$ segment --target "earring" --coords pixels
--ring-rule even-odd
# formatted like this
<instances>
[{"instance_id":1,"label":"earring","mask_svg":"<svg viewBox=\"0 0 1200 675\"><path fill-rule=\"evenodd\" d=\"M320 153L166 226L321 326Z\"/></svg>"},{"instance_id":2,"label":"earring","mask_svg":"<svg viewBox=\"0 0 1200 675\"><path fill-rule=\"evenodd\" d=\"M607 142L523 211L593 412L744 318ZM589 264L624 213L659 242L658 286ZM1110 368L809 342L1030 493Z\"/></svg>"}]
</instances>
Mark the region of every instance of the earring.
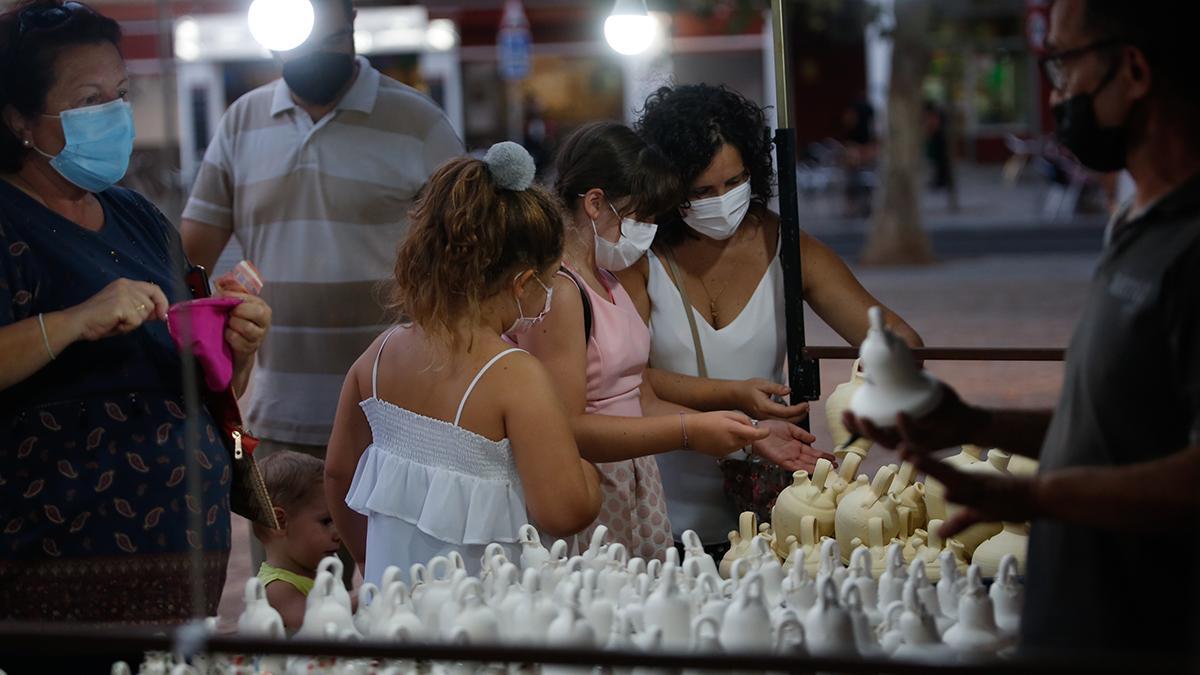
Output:
<instances>
[{"instance_id":1,"label":"earring","mask_svg":"<svg viewBox=\"0 0 1200 675\"><path fill-rule=\"evenodd\" d=\"M26 147L31 147L33 142L29 139L25 139L22 144Z\"/></svg>"}]
</instances>

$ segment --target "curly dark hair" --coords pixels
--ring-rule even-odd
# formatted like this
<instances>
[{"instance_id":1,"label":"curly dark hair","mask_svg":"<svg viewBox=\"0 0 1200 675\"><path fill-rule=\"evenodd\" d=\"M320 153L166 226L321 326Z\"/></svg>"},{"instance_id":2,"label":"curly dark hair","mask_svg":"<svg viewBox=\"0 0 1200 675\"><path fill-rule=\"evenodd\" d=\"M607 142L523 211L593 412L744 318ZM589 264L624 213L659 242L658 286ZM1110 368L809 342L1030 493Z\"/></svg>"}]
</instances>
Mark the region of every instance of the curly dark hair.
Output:
<instances>
[{"instance_id":1,"label":"curly dark hair","mask_svg":"<svg viewBox=\"0 0 1200 675\"><path fill-rule=\"evenodd\" d=\"M75 3L65 8L60 0L28 0L0 15L0 108L11 106L22 116L32 118L44 112L46 97L55 82L54 63L61 51L70 47L107 42L119 47L122 32L117 22L96 12L82 3ZM29 151L5 124L0 124L0 172L14 172L20 170ZM53 23L53 17L38 19L50 13L64 11L67 18L60 23ZM26 28L22 33L22 22Z\"/></svg>"},{"instance_id":2,"label":"curly dark hair","mask_svg":"<svg viewBox=\"0 0 1200 675\"><path fill-rule=\"evenodd\" d=\"M647 98L633 129L650 144L659 148L672 162L684 186L681 207L687 208L687 192L692 184L707 168L723 144L728 143L738 150L750 175L752 202L764 207L774 194L773 140L762 107L723 85L702 84L663 86ZM659 217L659 237L678 238L687 230L677 209Z\"/></svg>"}]
</instances>

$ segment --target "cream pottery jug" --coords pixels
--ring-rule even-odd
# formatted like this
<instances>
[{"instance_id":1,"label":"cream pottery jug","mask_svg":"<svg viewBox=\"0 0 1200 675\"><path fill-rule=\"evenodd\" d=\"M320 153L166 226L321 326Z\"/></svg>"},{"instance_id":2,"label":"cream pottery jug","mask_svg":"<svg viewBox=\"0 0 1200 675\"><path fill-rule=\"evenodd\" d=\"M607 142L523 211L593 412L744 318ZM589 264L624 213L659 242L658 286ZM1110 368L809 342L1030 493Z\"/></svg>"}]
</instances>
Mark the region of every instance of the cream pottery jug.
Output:
<instances>
[{"instance_id":1,"label":"cream pottery jug","mask_svg":"<svg viewBox=\"0 0 1200 675\"><path fill-rule=\"evenodd\" d=\"M789 571L782 584L783 601L787 606L800 612L807 611L815 604L817 595L816 584L803 565L795 565Z\"/></svg>"},{"instance_id":2,"label":"cream pottery jug","mask_svg":"<svg viewBox=\"0 0 1200 675\"><path fill-rule=\"evenodd\" d=\"M886 491L894 477L894 470L885 466L879 470L872 482L868 486L864 481L865 477L858 478L858 488L851 488L838 505L835 518L836 537L841 549L844 562L848 562L850 553L854 547L852 542L856 538L863 542L869 541L870 535L869 528L870 518L880 518L884 540L889 541L899 535L900 523L897 498Z\"/></svg>"},{"instance_id":3,"label":"cream pottery jug","mask_svg":"<svg viewBox=\"0 0 1200 675\"><path fill-rule=\"evenodd\" d=\"M729 651L744 651L771 649L771 620L764 598L762 577L753 571L740 584L733 599L728 606L723 620L721 624L720 639L722 646Z\"/></svg>"},{"instance_id":4,"label":"cream pottery jug","mask_svg":"<svg viewBox=\"0 0 1200 675\"><path fill-rule=\"evenodd\" d=\"M907 535L911 535L914 530L925 528L928 518L925 500L925 486L921 483L914 482L916 475L915 466L910 463L906 462L901 465L898 473L888 491L897 496L900 508L907 508L910 513L910 521Z\"/></svg>"},{"instance_id":5,"label":"cream pottery jug","mask_svg":"<svg viewBox=\"0 0 1200 675\"><path fill-rule=\"evenodd\" d=\"M395 581L387 587L381 598L377 599L386 611L378 622L372 622L370 636L379 639L395 639L395 635L404 635L408 639L418 639L426 635L425 625L416 614L410 599L407 586L403 582Z\"/></svg>"},{"instance_id":6,"label":"cream pottery jug","mask_svg":"<svg viewBox=\"0 0 1200 675\"><path fill-rule=\"evenodd\" d=\"M986 540L1001 532L1003 528L1002 524L997 522L976 524L955 535L955 539L961 541L964 546L967 558L973 562L973 558L976 548ZM969 473L987 473L999 475L1008 475L1007 468L1008 462L1011 456L1007 453L996 449L988 450L986 461L967 465L960 470ZM946 507L947 519L953 518L960 512L961 507L947 502Z\"/></svg>"},{"instance_id":7,"label":"cream pottery jug","mask_svg":"<svg viewBox=\"0 0 1200 675\"><path fill-rule=\"evenodd\" d=\"M334 586L333 591L333 597L345 607L348 611L352 611L352 605L349 593L341 580L343 580L344 566L341 560L335 556L327 556L320 561L317 568L318 575L323 571L331 574L337 582Z\"/></svg>"},{"instance_id":8,"label":"cream pottery jug","mask_svg":"<svg viewBox=\"0 0 1200 675\"><path fill-rule=\"evenodd\" d=\"M647 629L656 626L663 630L663 644L669 648L685 649L690 642L691 606L688 598L683 595L677 583L676 566L671 562L664 566L661 581L657 587L646 600L643 609L643 621Z\"/></svg>"},{"instance_id":9,"label":"cream pottery jug","mask_svg":"<svg viewBox=\"0 0 1200 675\"><path fill-rule=\"evenodd\" d=\"M455 596L460 608L452 621L451 635L458 631L465 632L471 644L499 644L500 638L499 622L495 611L484 603L482 585L477 579L469 578L458 586Z\"/></svg>"},{"instance_id":10,"label":"cream pottery jug","mask_svg":"<svg viewBox=\"0 0 1200 675\"><path fill-rule=\"evenodd\" d=\"M806 614L804 623L808 652L815 656L825 656L858 654L853 624L850 614L838 601L838 589L832 579L827 579L819 584L817 602Z\"/></svg>"},{"instance_id":11,"label":"cream pottery jug","mask_svg":"<svg viewBox=\"0 0 1200 675\"><path fill-rule=\"evenodd\" d=\"M848 590L853 586L856 590L856 596L869 623L874 626L882 622L882 613L878 607L877 583L872 572L871 550L861 546L852 553L847 577L842 586L841 594L844 603Z\"/></svg>"},{"instance_id":12,"label":"cream pottery jug","mask_svg":"<svg viewBox=\"0 0 1200 675\"><path fill-rule=\"evenodd\" d=\"M329 571L321 571L317 575L314 585L308 596L307 607L303 623L298 635L310 638L326 638L328 627L332 626L336 635L357 633L349 608L343 605L336 594L336 587L341 585L341 576L335 578Z\"/></svg>"},{"instance_id":13,"label":"cream pottery jug","mask_svg":"<svg viewBox=\"0 0 1200 675\"><path fill-rule=\"evenodd\" d=\"M685 561L694 559L698 561L700 574L709 573L715 576L721 576L718 567L712 556L705 552L702 541L694 530L687 530L682 533L681 538L685 551Z\"/></svg>"},{"instance_id":14,"label":"cream pottery jug","mask_svg":"<svg viewBox=\"0 0 1200 675\"><path fill-rule=\"evenodd\" d=\"M886 549L882 531L883 531L882 518L874 517L868 520L868 543L861 542L857 537L851 542L854 547L851 557L851 564L853 560L853 555L861 549L865 551L867 558L868 570L871 576L875 578L882 574L886 567Z\"/></svg>"},{"instance_id":15,"label":"cream pottery jug","mask_svg":"<svg viewBox=\"0 0 1200 675\"><path fill-rule=\"evenodd\" d=\"M840 588L848 574L842 563L842 557L837 539L824 539L821 545L819 559L819 566L816 579L819 588L825 579L833 579L836 588Z\"/></svg>"},{"instance_id":16,"label":"cream pottery jug","mask_svg":"<svg viewBox=\"0 0 1200 675\"><path fill-rule=\"evenodd\" d=\"M999 566L999 570L989 590L989 596L993 603L996 624L1004 635L1011 637L1015 637L1019 629L1021 612L1023 607L1024 591L1022 584L1017 580L1018 570L1018 563L1016 557L1010 554L1004 557Z\"/></svg>"},{"instance_id":17,"label":"cream pottery jug","mask_svg":"<svg viewBox=\"0 0 1200 675\"><path fill-rule=\"evenodd\" d=\"M957 651L979 653L994 653L1004 644L994 619L994 610L992 602L982 584L982 576L978 567L973 564L968 571L966 587L958 603L958 622L947 630L944 636L945 643Z\"/></svg>"},{"instance_id":18,"label":"cream pottery jug","mask_svg":"<svg viewBox=\"0 0 1200 675\"><path fill-rule=\"evenodd\" d=\"M550 561L551 556L550 551L544 547L537 529L533 525L525 524L519 530L519 542L522 547L520 561L522 569L537 568Z\"/></svg>"},{"instance_id":19,"label":"cream pottery jug","mask_svg":"<svg viewBox=\"0 0 1200 675\"><path fill-rule=\"evenodd\" d=\"M799 540L803 531L803 519L809 515L815 520L819 536L834 536L834 519L837 506L834 491L825 489L826 480L832 472L832 465L827 459L819 459L811 478L806 471L798 471L793 474L793 484L781 492L772 511L772 523L776 539L775 544L777 552L784 556L788 551L781 549L789 536L795 536Z\"/></svg>"},{"instance_id":20,"label":"cream pottery jug","mask_svg":"<svg viewBox=\"0 0 1200 675\"><path fill-rule=\"evenodd\" d=\"M1007 556L1012 555L1017 565L1018 573L1023 573L1028 548L1029 528L1028 524L1004 522L1002 531L985 541L977 547L972 558L972 563L979 566L984 577L996 577L999 571L1001 561Z\"/></svg>"},{"instance_id":21,"label":"cream pottery jug","mask_svg":"<svg viewBox=\"0 0 1200 675\"><path fill-rule=\"evenodd\" d=\"M903 340L885 326L882 307L871 307L868 312L870 327L867 336L859 348L865 382L854 392L850 402L850 409L857 417L867 419L880 428L893 428L898 413L905 413L916 419L928 414L942 400L943 388L937 380L918 368L909 348Z\"/></svg>"},{"instance_id":22,"label":"cream pottery jug","mask_svg":"<svg viewBox=\"0 0 1200 675\"><path fill-rule=\"evenodd\" d=\"M846 609L850 616L857 650L860 655L867 657L878 654L881 650L875 630L865 610L864 601L860 593L859 587L847 580L847 584L842 588L841 603Z\"/></svg>"},{"instance_id":23,"label":"cream pottery jug","mask_svg":"<svg viewBox=\"0 0 1200 675\"><path fill-rule=\"evenodd\" d=\"M835 502L839 503L854 482L857 475L857 471L863 460L863 456L851 452L841 463L837 473L827 477L825 487L833 492L835 497Z\"/></svg>"},{"instance_id":24,"label":"cream pottery jug","mask_svg":"<svg viewBox=\"0 0 1200 675\"><path fill-rule=\"evenodd\" d=\"M739 530L729 532L729 539L731 547L722 560L719 566L719 572L723 578L730 578L732 571L732 565L734 561L745 556L749 550L751 542L758 533L758 523L756 515L752 512L748 511L741 514L739 520Z\"/></svg>"},{"instance_id":25,"label":"cream pottery jug","mask_svg":"<svg viewBox=\"0 0 1200 675\"><path fill-rule=\"evenodd\" d=\"M285 637L284 625L280 614L270 604L265 595L265 588L260 580L256 577L249 577L246 582L244 592L245 608L238 620L237 628L239 635L254 637L265 637L281 639Z\"/></svg>"},{"instance_id":26,"label":"cream pottery jug","mask_svg":"<svg viewBox=\"0 0 1200 675\"><path fill-rule=\"evenodd\" d=\"M524 574L523 584L524 592L513 613L514 620L511 630L506 631L502 626L502 633L508 633L513 640L527 644L544 644L550 626L558 616L558 608L549 594L544 592L540 587L541 577L537 570L527 569Z\"/></svg>"},{"instance_id":27,"label":"cream pottery jug","mask_svg":"<svg viewBox=\"0 0 1200 675\"><path fill-rule=\"evenodd\" d=\"M935 479L926 476L924 483L927 518L931 519L947 520L945 496L945 486ZM973 445L963 444L958 454L943 460L946 464L958 469L962 470L971 465L982 462L983 448Z\"/></svg>"},{"instance_id":28,"label":"cream pottery jug","mask_svg":"<svg viewBox=\"0 0 1200 675\"><path fill-rule=\"evenodd\" d=\"M1038 461L1020 454L1013 454L1009 461L1007 469L1011 475L1019 477L1029 477L1036 474L1039 466Z\"/></svg>"},{"instance_id":29,"label":"cream pottery jug","mask_svg":"<svg viewBox=\"0 0 1200 675\"><path fill-rule=\"evenodd\" d=\"M925 575L932 583L937 583L941 577L941 556L944 551L950 552L953 556L959 572L965 574L967 567L964 549L961 543L954 539L944 540L938 533L944 522L936 519L928 522L928 531L923 533L925 539L924 543L918 546L914 560L921 560L925 565Z\"/></svg>"},{"instance_id":30,"label":"cream pottery jug","mask_svg":"<svg viewBox=\"0 0 1200 675\"><path fill-rule=\"evenodd\" d=\"M852 365L850 379L838 385L825 401L825 410L826 422L834 444L834 453L841 462L850 452L864 457L873 445L871 441L865 438L860 438L847 446L852 435L843 422L843 414L848 408L851 400L857 390L866 382L860 368L860 360L855 360Z\"/></svg>"},{"instance_id":31,"label":"cream pottery jug","mask_svg":"<svg viewBox=\"0 0 1200 675\"><path fill-rule=\"evenodd\" d=\"M898 544L893 544L888 547L886 554L886 566L884 571L880 576L878 584L878 606L882 614L891 603L902 600L904 584L908 577L902 555L902 547Z\"/></svg>"},{"instance_id":32,"label":"cream pottery jug","mask_svg":"<svg viewBox=\"0 0 1200 675\"><path fill-rule=\"evenodd\" d=\"M958 619L958 606L959 598L966 585L965 575L960 573L957 560L952 552L948 550L942 552L939 559L940 567L940 578L936 584L937 594L941 610L944 615L952 619Z\"/></svg>"}]
</instances>

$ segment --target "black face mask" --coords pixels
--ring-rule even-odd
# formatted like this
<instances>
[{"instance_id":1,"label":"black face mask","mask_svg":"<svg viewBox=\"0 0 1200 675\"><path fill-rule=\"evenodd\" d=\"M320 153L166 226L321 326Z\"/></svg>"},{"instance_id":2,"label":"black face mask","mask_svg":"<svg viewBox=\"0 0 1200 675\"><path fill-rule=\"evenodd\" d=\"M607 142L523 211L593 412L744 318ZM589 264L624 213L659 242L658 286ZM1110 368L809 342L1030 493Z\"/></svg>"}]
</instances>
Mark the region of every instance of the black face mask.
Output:
<instances>
[{"instance_id":1,"label":"black face mask","mask_svg":"<svg viewBox=\"0 0 1200 675\"><path fill-rule=\"evenodd\" d=\"M307 102L319 105L327 105L332 102L354 75L355 55L335 52L318 51L290 60L283 65L282 75L285 82L292 92Z\"/></svg>"},{"instance_id":2,"label":"black face mask","mask_svg":"<svg viewBox=\"0 0 1200 675\"><path fill-rule=\"evenodd\" d=\"M1078 94L1054 106L1052 110L1055 118L1057 139L1087 168L1100 172L1118 171L1125 168L1127 149L1127 130L1125 126L1100 127L1095 115L1094 99L1113 79L1118 69L1115 65L1096 89L1090 93Z\"/></svg>"}]
</instances>

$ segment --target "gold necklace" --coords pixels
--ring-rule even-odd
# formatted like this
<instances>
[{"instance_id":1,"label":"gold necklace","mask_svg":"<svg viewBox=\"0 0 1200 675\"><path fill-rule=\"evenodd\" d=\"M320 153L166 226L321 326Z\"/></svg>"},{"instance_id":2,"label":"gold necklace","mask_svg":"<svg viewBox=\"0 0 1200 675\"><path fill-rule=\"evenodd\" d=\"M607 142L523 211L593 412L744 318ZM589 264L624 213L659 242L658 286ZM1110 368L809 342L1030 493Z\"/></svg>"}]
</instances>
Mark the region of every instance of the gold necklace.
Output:
<instances>
[{"instance_id":1,"label":"gold necklace","mask_svg":"<svg viewBox=\"0 0 1200 675\"><path fill-rule=\"evenodd\" d=\"M719 310L717 304L720 298L728 288L730 283L727 278L724 284L719 292L714 296L709 290L702 276L697 276L705 292L709 297L709 311L713 328L719 328L718 324L720 319Z\"/></svg>"}]
</instances>

